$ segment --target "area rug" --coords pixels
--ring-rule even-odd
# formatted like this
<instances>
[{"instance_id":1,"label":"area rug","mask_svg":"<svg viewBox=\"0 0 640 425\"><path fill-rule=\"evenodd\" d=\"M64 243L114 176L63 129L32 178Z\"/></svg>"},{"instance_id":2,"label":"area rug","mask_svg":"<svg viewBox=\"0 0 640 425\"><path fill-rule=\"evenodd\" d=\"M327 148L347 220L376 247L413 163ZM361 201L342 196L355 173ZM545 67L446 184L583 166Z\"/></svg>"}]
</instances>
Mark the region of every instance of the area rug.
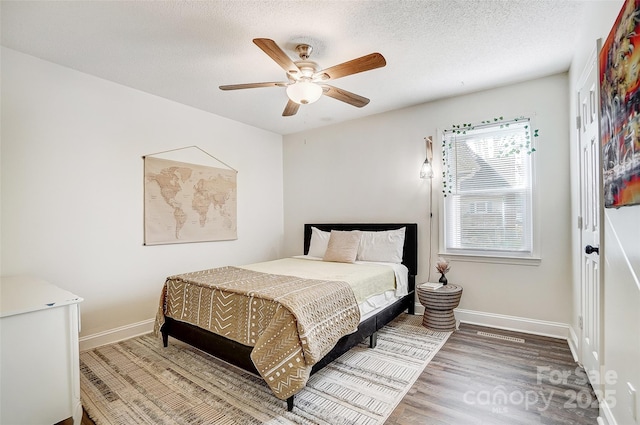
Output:
<instances>
[{"instance_id":1,"label":"area rug","mask_svg":"<svg viewBox=\"0 0 640 425\"><path fill-rule=\"evenodd\" d=\"M149 334L84 352L80 354L82 404L89 417L98 425L130 424L281 424L374 425L384 423L439 349L444 345L450 333L430 331L421 325L421 317L403 314L379 331L376 348L370 349L365 341L342 356L311 377L306 387L295 396L295 407L290 413L286 409L286 402L276 398L262 379L218 360L205 353L172 339L165 349L159 339Z\"/></svg>"}]
</instances>

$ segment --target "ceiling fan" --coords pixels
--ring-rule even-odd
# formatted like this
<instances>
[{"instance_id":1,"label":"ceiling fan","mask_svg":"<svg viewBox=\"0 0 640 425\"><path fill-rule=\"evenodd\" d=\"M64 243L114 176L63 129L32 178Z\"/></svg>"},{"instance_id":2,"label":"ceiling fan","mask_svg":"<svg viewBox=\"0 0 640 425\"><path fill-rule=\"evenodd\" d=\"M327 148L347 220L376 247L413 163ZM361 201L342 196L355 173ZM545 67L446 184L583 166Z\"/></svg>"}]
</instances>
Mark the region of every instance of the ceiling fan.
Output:
<instances>
[{"instance_id":1,"label":"ceiling fan","mask_svg":"<svg viewBox=\"0 0 640 425\"><path fill-rule=\"evenodd\" d=\"M305 43L295 46L300 60L294 62L273 40L264 38L257 38L252 41L286 71L288 81L282 82L271 82L225 85L218 87L222 90L231 90L266 87L285 87L289 99L282 116L291 116L296 114L301 104L309 104L318 100L321 96L325 95L357 107L363 107L369 103L369 99L342 89L326 84L327 81L386 66L386 61L380 53L373 53L324 69L320 69L317 63L309 60L313 47Z\"/></svg>"}]
</instances>

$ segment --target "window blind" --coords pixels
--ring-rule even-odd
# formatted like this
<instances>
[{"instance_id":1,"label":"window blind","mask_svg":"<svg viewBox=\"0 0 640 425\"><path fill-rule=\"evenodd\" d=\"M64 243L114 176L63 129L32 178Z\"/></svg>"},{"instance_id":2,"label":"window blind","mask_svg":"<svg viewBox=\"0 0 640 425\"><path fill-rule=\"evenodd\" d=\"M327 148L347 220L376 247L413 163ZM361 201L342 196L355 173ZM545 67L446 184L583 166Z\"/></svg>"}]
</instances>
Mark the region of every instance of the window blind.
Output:
<instances>
[{"instance_id":1,"label":"window blind","mask_svg":"<svg viewBox=\"0 0 640 425\"><path fill-rule=\"evenodd\" d=\"M528 119L484 125L463 131L445 131L443 142L445 209L444 219L445 227L445 251L453 253L470 253L502 255L527 255L532 253L532 157L530 123Z\"/></svg>"}]
</instances>

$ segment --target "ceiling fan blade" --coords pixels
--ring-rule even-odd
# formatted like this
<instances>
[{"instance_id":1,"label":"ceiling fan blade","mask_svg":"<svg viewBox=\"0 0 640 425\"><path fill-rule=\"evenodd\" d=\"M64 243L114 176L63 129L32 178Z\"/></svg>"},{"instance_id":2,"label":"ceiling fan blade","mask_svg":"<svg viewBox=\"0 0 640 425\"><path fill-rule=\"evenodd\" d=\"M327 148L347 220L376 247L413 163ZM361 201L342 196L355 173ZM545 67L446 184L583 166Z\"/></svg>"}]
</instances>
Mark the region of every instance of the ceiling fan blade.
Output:
<instances>
[{"instance_id":1,"label":"ceiling fan blade","mask_svg":"<svg viewBox=\"0 0 640 425\"><path fill-rule=\"evenodd\" d=\"M313 79L325 81L331 79L335 79L362 72L386 66L386 59L379 53L373 53L368 55L319 71L313 75Z\"/></svg>"},{"instance_id":2,"label":"ceiling fan blade","mask_svg":"<svg viewBox=\"0 0 640 425\"><path fill-rule=\"evenodd\" d=\"M368 104L370 101L369 99L351 92L333 86L327 85L322 85L324 95L328 96L341 101L360 108Z\"/></svg>"},{"instance_id":3,"label":"ceiling fan blade","mask_svg":"<svg viewBox=\"0 0 640 425\"><path fill-rule=\"evenodd\" d=\"M254 83L240 84L228 85L218 86L222 90L229 90L246 89L250 88L273 87L286 87L288 83L284 82L265 82L263 83Z\"/></svg>"},{"instance_id":4,"label":"ceiling fan blade","mask_svg":"<svg viewBox=\"0 0 640 425\"><path fill-rule=\"evenodd\" d=\"M264 38L257 38L252 41L290 75L295 76L299 74L300 70L291 59L273 40Z\"/></svg>"},{"instance_id":5,"label":"ceiling fan blade","mask_svg":"<svg viewBox=\"0 0 640 425\"><path fill-rule=\"evenodd\" d=\"M298 110L300 105L290 100L289 100L283 112L282 116L292 116L296 114Z\"/></svg>"}]
</instances>

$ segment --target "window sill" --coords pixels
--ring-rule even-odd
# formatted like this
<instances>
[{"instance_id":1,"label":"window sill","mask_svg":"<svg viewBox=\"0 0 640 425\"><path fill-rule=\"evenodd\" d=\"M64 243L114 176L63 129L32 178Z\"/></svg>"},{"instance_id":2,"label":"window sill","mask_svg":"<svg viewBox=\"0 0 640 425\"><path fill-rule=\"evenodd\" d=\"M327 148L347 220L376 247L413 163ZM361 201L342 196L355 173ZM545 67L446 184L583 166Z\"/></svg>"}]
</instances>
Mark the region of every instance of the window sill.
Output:
<instances>
[{"instance_id":1,"label":"window sill","mask_svg":"<svg viewBox=\"0 0 640 425\"><path fill-rule=\"evenodd\" d=\"M500 264L521 265L530 266L539 266L541 263L541 257L501 257L488 255L458 254L440 252L439 256L443 257L449 260L467 262L489 263Z\"/></svg>"}]
</instances>

